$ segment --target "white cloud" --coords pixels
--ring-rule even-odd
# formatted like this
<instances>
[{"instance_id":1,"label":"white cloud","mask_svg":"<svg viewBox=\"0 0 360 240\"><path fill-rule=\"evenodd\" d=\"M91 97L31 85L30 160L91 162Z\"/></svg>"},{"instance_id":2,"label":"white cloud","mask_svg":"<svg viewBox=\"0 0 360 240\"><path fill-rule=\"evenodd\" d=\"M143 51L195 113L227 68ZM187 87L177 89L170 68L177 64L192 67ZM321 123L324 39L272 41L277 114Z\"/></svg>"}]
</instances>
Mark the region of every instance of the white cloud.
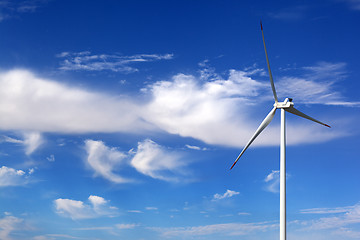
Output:
<instances>
[{"instance_id":1,"label":"white cloud","mask_svg":"<svg viewBox=\"0 0 360 240\"><path fill-rule=\"evenodd\" d=\"M19 14L26 13L31 13L36 11L42 5L48 1L44 0L24 0L22 1L1 1L0 4L1 9L0 14L0 22L6 19L19 16Z\"/></svg>"},{"instance_id":2,"label":"white cloud","mask_svg":"<svg viewBox=\"0 0 360 240\"><path fill-rule=\"evenodd\" d=\"M48 234L44 235L36 236L32 239L35 240L48 240L65 239L87 239L85 238L77 237L65 234Z\"/></svg>"},{"instance_id":3,"label":"white cloud","mask_svg":"<svg viewBox=\"0 0 360 240\"><path fill-rule=\"evenodd\" d=\"M245 215L252 215L250 213L246 212L240 212L236 214L241 216Z\"/></svg>"},{"instance_id":4,"label":"white cloud","mask_svg":"<svg viewBox=\"0 0 360 240\"><path fill-rule=\"evenodd\" d=\"M272 172L266 176L267 177L263 180L267 183L266 188L267 191L275 193L279 192L280 174L279 170L272 170Z\"/></svg>"},{"instance_id":5,"label":"white cloud","mask_svg":"<svg viewBox=\"0 0 360 240\"><path fill-rule=\"evenodd\" d=\"M144 213L142 211L138 210L129 210L126 212L133 213Z\"/></svg>"},{"instance_id":6,"label":"white cloud","mask_svg":"<svg viewBox=\"0 0 360 240\"><path fill-rule=\"evenodd\" d=\"M257 117L258 121L252 116L255 112L255 108L265 101L269 101L269 111L271 108L271 93L269 84L260 82L253 79L249 76L247 72L231 70L227 80L218 80L207 82L202 82L191 75L177 74L172 81L163 81L155 83L146 89L153 94L153 99L147 107L147 119L154 124L170 133L177 134L184 137L191 137L199 139L207 143L241 147L246 143L261 122L262 118ZM307 122L303 123L301 122L295 126L292 124L288 124L288 132L298 134L289 134L287 141L288 144L297 144L310 141L314 142L321 141L325 141L337 137L343 133L332 131ZM254 145L279 145L274 139L279 139L279 123L272 123L254 143ZM261 111L266 115L266 109Z\"/></svg>"},{"instance_id":7,"label":"white cloud","mask_svg":"<svg viewBox=\"0 0 360 240\"><path fill-rule=\"evenodd\" d=\"M168 181L179 181L179 175L185 174L183 166L184 167L186 163L179 153L174 152L168 150L154 142L149 139L147 139L138 143L138 147L134 156L131 161L131 165L138 171L143 174L151 177L157 179Z\"/></svg>"},{"instance_id":8,"label":"white cloud","mask_svg":"<svg viewBox=\"0 0 360 240\"><path fill-rule=\"evenodd\" d=\"M345 63L338 63L320 62L315 65L301 68L306 71L296 77L290 76L285 76L280 78L278 92L281 95L287 95L292 97L296 103L311 104L340 105L345 106L360 106L360 102L349 102L338 92L334 90L337 82L344 79L347 73Z\"/></svg>"},{"instance_id":9,"label":"white cloud","mask_svg":"<svg viewBox=\"0 0 360 240\"><path fill-rule=\"evenodd\" d=\"M27 174L22 170L18 170L4 166L3 165L0 169L0 187L17 186L21 186L25 185L29 183L29 175L32 173Z\"/></svg>"},{"instance_id":10,"label":"white cloud","mask_svg":"<svg viewBox=\"0 0 360 240\"><path fill-rule=\"evenodd\" d=\"M23 139L22 140L13 138L8 136L3 136L3 137L2 141L11 143L20 144L24 146L25 148L25 153L28 155L32 154L32 153L40 147L44 142L42 135L38 132L25 132L21 135L23 135Z\"/></svg>"},{"instance_id":11,"label":"white cloud","mask_svg":"<svg viewBox=\"0 0 360 240\"><path fill-rule=\"evenodd\" d=\"M185 238L220 234L220 236L238 236L252 234L255 232L264 232L278 228L278 223L261 222L259 223L233 223L217 224L200 226L188 227L161 228L148 228L158 232L164 237Z\"/></svg>"},{"instance_id":12,"label":"white cloud","mask_svg":"<svg viewBox=\"0 0 360 240\"><path fill-rule=\"evenodd\" d=\"M263 82L256 80L252 76L256 71L252 69L247 71L230 70L227 79L200 80L201 76L178 74L168 81L159 81L147 86L140 94L147 96L140 101L138 97L117 97L73 87L46 79L42 79L25 70L14 70L0 73L0 114L2 118L0 128L4 130L39 132L81 133L104 132L119 132L142 133L148 131L165 131L169 133L198 139L210 144L214 144L241 147L247 142L266 114L266 109L261 108L264 115L260 117L255 109L265 102L269 102L269 111L272 106L272 99L270 87L267 81ZM297 77L301 83L302 93L306 93L306 99L316 99L312 103L318 103L338 105L355 105L345 101L339 92L333 90L335 81L343 76L343 65L329 64L322 63L305 69L304 78ZM300 121L294 126L291 122L288 126L288 132L298 134L289 134L287 144L294 144L324 141L345 135L339 130L329 130L310 123ZM254 145L276 145L279 133L279 123L272 123L254 143ZM322 79L325 75L321 71L334 72L334 79L329 79L327 84L323 84ZM294 88L288 89L301 102L306 102ZM305 78L310 72L314 73L312 77ZM286 91L279 86L279 93ZM293 78L288 76L283 81Z\"/></svg>"},{"instance_id":13,"label":"white cloud","mask_svg":"<svg viewBox=\"0 0 360 240\"><path fill-rule=\"evenodd\" d=\"M224 194L220 194L216 193L213 197L213 200L219 200L227 198L230 198L241 193L234 191L228 189Z\"/></svg>"},{"instance_id":14,"label":"white cloud","mask_svg":"<svg viewBox=\"0 0 360 240\"><path fill-rule=\"evenodd\" d=\"M353 209L355 207L353 206L347 206L349 207L345 207L329 208L318 208L304 209L300 211L300 213L309 214L327 214L340 213L344 213L349 211Z\"/></svg>"},{"instance_id":15,"label":"white cloud","mask_svg":"<svg viewBox=\"0 0 360 240\"><path fill-rule=\"evenodd\" d=\"M349 4L351 9L356 10L360 10L360 0L343 0L345 1Z\"/></svg>"},{"instance_id":16,"label":"white cloud","mask_svg":"<svg viewBox=\"0 0 360 240\"><path fill-rule=\"evenodd\" d=\"M267 175L264 180L265 184L266 182L265 190L274 193L278 193L280 188L280 171L278 170L272 170L272 172ZM286 179L288 179L291 175L287 173L286 175Z\"/></svg>"},{"instance_id":17,"label":"white cloud","mask_svg":"<svg viewBox=\"0 0 360 240\"><path fill-rule=\"evenodd\" d=\"M334 81L338 80L343 79L346 77L346 63L343 62L335 63L326 62L322 61L323 62L319 62L315 64L317 65L304 67L302 68L308 71L305 75L305 77L309 78L311 80L321 80Z\"/></svg>"},{"instance_id":18,"label":"white cloud","mask_svg":"<svg viewBox=\"0 0 360 240\"><path fill-rule=\"evenodd\" d=\"M50 162L55 162L55 156L52 154L48 157L45 158Z\"/></svg>"},{"instance_id":19,"label":"white cloud","mask_svg":"<svg viewBox=\"0 0 360 240\"><path fill-rule=\"evenodd\" d=\"M41 134L37 132L32 132L30 133L24 133L24 143L26 150L26 154L29 155L35 151L43 142L43 140Z\"/></svg>"},{"instance_id":20,"label":"white cloud","mask_svg":"<svg viewBox=\"0 0 360 240\"><path fill-rule=\"evenodd\" d=\"M72 87L46 79L42 79L25 70L13 70L0 73L0 92L1 96L0 103L0 112L2 119L0 127L4 130L9 130L39 132L57 132L68 133L101 132L135 132L142 131L150 127L139 117L139 106L124 98L117 97L93 92L78 88Z\"/></svg>"},{"instance_id":21,"label":"white cloud","mask_svg":"<svg viewBox=\"0 0 360 240\"><path fill-rule=\"evenodd\" d=\"M215 80L220 80L221 78L221 76L215 72L215 68L209 66L208 61L209 63L209 60L205 60L197 64L202 68L199 70L200 74L200 80L204 81Z\"/></svg>"},{"instance_id":22,"label":"white cloud","mask_svg":"<svg viewBox=\"0 0 360 240\"><path fill-rule=\"evenodd\" d=\"M129 73L138 71L138 69L130 66L136 63L152 62L159 60L169 60L173 58L173 54L166 54L162 55L156 54L141 54L129 56L118 55L114 54L110 55L106 54L93 54L88 51L83 52L78 52L76 53L64 52L56 56L60 58L66 58L61 64L60 69L65 70L75 70L96 71L100 71L107 70L117 72L122 72Z\"/></svg>"},{"instance_id":23,"label":"white cloud","mask_svg":"<svg viewBox=\"0 0 360 240\"><path fill-rule=\"evenodd\" d=\"M340 213L344 213L340 215L333 215L328 217L324 217L317 220L313 220L310 224L309 229L317 229L315 230L324 229L339 229L340 227L344 227L353 224L360 223L360 204L358 203L353 206L349 207L345 207L349 209L348 210L344 212L345 211L341 212ZM330 209L328 209L329 214L331 212ZM339 213L339 212L335 211L335 213ZM345 208L341 209L345 210Z\"/></svg>"},{"instance_id":24,"label":"white cloud","mask_svg":"<svg viewBox=\"0 0 360 240\"><path fill-rule=\"evenodd\" d=\"M144 209L152 211L157 210L159 209L156 207L147 207Z\"/></svg>"},{"instance_id":25,"label":"white cloud","mask_svg":"<svg viewBox=\"0 0 360 240\"><path fill-rule=\"evenodd\" d=\"M7 136L2 136L2 141L10 143L23 144L24 141L22 140L17 139Z\"/></svg>"},{"instance_id":26,"label":"white cloud","mask_svg":"<svg viewBox=\"0 0 360 240\"><path fill-rule=\"evenodd\" d=\"M272 12L268 14L270 17L281 20L299 20L305 17L306 15L306 13L307 7L303 6L293 6L295 7L290 7L281 9L276 12Z\"/></svg>"},{"instance_id":27,"label":"white cloud","mask_svg":"<svg viewBox=\"0 0 360 240\"><path fill-rule=\"evenodd\" d=\"M80 219L91 218L93 217L93 213L90 206L86 206L82 201L73 200L69 199L63 199L59 198L54 201L57 212L59 214L67 216L73 219Z\"/></svg>"},{"instance_id":28,"label":"white cloud","mask_svg":"<svg viewBox=\"0 0 360 240\"><path fill-rule=\"evenodd\" d=\"M90 195L89 198L89 200L94 207L100 206L106 204L108 201L101 197L93 195Z\"/></svg>"},{"instance_id":29,"label":"white cloud","mask_svg":"<svg viewBox=\"0 0 360 240\"><path fill-rule=\"evenodd\" d=\"M25 230L29 229L29 227L24 221L24 219L19 218L12 216L5 216L5 217L0 219L0 239L3 240L9 240L13 239L11 236L12 234L21 230Z\"/></svg>"},{"instance_id":30,"label":"white cloud","mask_svg":"<svg viewBox=\"0 0 360 240\"><path fill-rule=\"evenodd\" d=\"M125 163L126 155L115 148L110 148L105 145L102 141L86 140L85 143L85 148L87 152L87 161L88 165L92 168L97 176L101 176L110 181L117 183L124 183L132 181L123 177L113 172L120 169L118 168Z\"/></svg>"},{"instance_id":31,"label":"white cloud","mask_svg":"<svg viewBox=\"0 0 360 240\"><path fill-rule=\"evenodd\" d=\"M190 145L186 144L185 146L190 149L195 150L201 150L201 148L197 146Z\"/></svg>"},{"instance_id":32,"label":"white cloud","mask_svg":"<svg viewBox=\"0 0 360 240\"><path fill-rule=\"evenodd\" d=\"M189 149L196 150L200 150L205 151L209 149L205 148L202 148L198 146L190 145L186 144L185 147L187 147Z\"/></svg>"},{"instance_id":33,"label":"white cloud","mask_svg":"<svg viewBox=\"0 0 360 240\"><path fill-rule=\"evenodd\" d=\"M305 209L300 211L301 213L308 214L318 214L327 215L327 216L316 219L301 221L296 221L299 225L298 233L303 232L309 232L313 234L321 233L324 237L324 239L339 239L339 237L342 239L358 239L360 233L357 228L360 222L360 204L358 203L352 206L329 208L319 208Z\"/></svg>"},{"instance_id":34,"label":"white cloud","mask_svg":"<svg viewBox=\"0 0 360 240\"><path fill-rule=\"evenodd\" d=\"M149 121L153 122L160 128L165 130L170 133L177 134L186 137L193 137L211 144L219 144L237 146L241 145L246 141L238 136L249 136L252 134L245 114L249 108L248 104L253 104L247 98L257 96L259 91L267 85L256 81L247 76L245 72L237 71L230 71L229 80L218 80L209 82L201 83L194 76L190 75L179 74L173 77L172 81L162 81L149 86L147 90L152 93L153 99L146 108Z\"/></svg>"},{"instance_id":35,"label":"white cloud","mask_svg":"<svg viewBox=\"0 0 360 240\"><path fill-rule=\"evenodd\" d=\"M55 238L46 236L47 235L37 235L39 236L35 236L31 239L34 240L55 240Z\"/></svg>"},{"instance_id":36,"label":"white cloud","mask_svg":"<svg viewBox=\"0 0 360 240\"><path fill-rule=\"evenodd\" d=\"M107 227L94 227L78 228L73 229L76 230L87 231L98 230L111 230L114 228L110 226Z\"/></svg>"},{"instance_id":37,"label":"white cloud","mask_svg":"<svg viewBox=\"0 0 360 240\"><path fill-rule=\"evenodd\" d=\"M360 239L360 231L353 230L348 228L340 227L342 228L338 228L340 229L334 231L333 234L336 235L343 237L341 238L345 237L353 239ZM359 5L359 9L360 11L360 7Z\"/></svg>"},{"instance_id":38,"label":"white cloud","mask_svg":"<svg viewBox=\"0 0 360 240\"><path fill-rule=\"evenodd\" d=\"M116 224L116 226L115 224L116 228L121 229L132 229L140 225L136 224Z\"/></svg>"},{"instance_id":39,"label":"white cloud","mask_svg":"<svg viewBox=\"0 0 360 240\"><path fill-rule=\"evenodd\" d=\"M109 217L117 215L117 208L109 205L109 201L101 197L97 196L91 195L88 199L90 204L86 204L82 201L75 200L69 199L63 199L61 198L54 200L55 207L57 213L66 217L69 217L74 220L77 219L82 219L95 218L105 216Z\"/></svg>"},{"instance_id":40,"label":"white cloud","mask_svg":"<svg viewBox=\"0 0 360 240\"><path fill-rule=\"evenodd\" d=\"M136 151L132 150L124 153L115 148L107 147L102 141L86 140L85 143L85 148L87 152L86 162L90 168L94 171L96 176L100 176L114 183L124 183L133 182L134 179L125 178L118 174L123 168L133 167L140 173L153 178L168 181L177 181L184 178L184 176L188 176L188 172L186 172L185 167L189 162L185 160L181 153L177 151L171 151L149 139L143 141L138 143L138 147Z\"/></svg>"},{"instance_id":41,"label":"white cloud","mask_svg":"<svg viewBox=\"0 0 360 240\"><path fill-rule=\"evenodd\" d=\"M28 174L30 175L34 173L35 172L35 168L32 168L28 170Z\"/></svg>"}]
</instances>

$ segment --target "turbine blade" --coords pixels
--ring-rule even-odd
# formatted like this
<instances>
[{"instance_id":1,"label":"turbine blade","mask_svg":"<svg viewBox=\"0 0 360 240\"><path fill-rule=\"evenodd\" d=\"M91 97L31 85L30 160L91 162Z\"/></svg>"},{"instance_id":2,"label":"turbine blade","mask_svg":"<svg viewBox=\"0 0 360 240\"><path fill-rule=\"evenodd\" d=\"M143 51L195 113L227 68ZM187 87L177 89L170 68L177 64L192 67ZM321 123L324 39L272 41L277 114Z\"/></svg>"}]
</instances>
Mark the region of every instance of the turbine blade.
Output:
<instances>
[{"instance_id":1,"label":"turbine blade","mask_svg":"<svg viewBox=\"0 0 360 240\"><path fill-rule=\"evenodd\" d=\"M276 107L274 107L269 113L260 125L256 131L247 144L237 158L233 164L230 169L232 169L243 154L246 150L260 133L267 127L272 120L274 116L276 111Z\"/></svg>"},{"instance_id":2,"label":"turbine blade","mask_svg":"<svg viewBox=\"0 0 360 240\"><path fill-rule=\"evenodd\" d=\"M276 92L274 83L270 67L267 51L265 43L264 35L263 31L262 22L260 21L262 36L263 42L266 58L267 64L270 80L272 91L274 96L275 102L276 104L278 101L278 100Z\"/></svg>"},{"instance_id":3,"label":"turbine blade","mask_svg":"<svg viewBox=\"0 0 360 240\"><path fill-rule=\"evenodd\" d=\"M291 106L290 108L284 108L285 110L286 111L293 114L304 118L315 122L325 126L331 128L330 126L311 117L303 113Z\"/></svg>"}]
</instances>

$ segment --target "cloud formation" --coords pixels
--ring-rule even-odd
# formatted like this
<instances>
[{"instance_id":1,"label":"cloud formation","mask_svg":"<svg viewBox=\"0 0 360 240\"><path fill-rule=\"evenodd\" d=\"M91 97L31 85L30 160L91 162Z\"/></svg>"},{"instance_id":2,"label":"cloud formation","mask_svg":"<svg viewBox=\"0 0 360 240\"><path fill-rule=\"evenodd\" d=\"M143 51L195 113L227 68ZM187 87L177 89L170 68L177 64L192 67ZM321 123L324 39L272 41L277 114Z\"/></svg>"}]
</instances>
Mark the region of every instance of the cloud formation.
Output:
<instances>
[{"instance_id":1,"label":"cloud formation","mask_svg":"<svg viewBox=\"0 0 360 240\"><path fill-rule=\"evenodd\" d=\"M132 229L140 225L138 224L117 224L115 225L117 229Z\"/></svg>"},{"instance_id":2,"label":"cloud formation","mask_svg":"<svg viewBox=\"0 0 360 240\"><path fill-rule=\"evenodd\" d=\"M278 170L272 170L272 172L267 175L264 180L265 184L266 182L265 189L265 190L274 193L278 193L280 189L280 171ZM286 174L286 179L288 179L291 175L287 173Z\"/></svg>"},{"instance_id":3,"label":"cloud formation","mask_svg":"<svg viewBox=\"0 0 360 240\"><path fill-rule=\"evenodd\" d=\"M230 198L236 195L240 194L240 192L233 191L228 189L224 194L220 194L216 193L213 197L213 200L219 200L227 198Z\"/></svg>"},{"instance_id":4,"label":"cloud formation","mask_svg":"<svg viewBox=\"0 0 360 240\"><path fill-rule=\"evenodd\" d=\"M105 145L102 141L86 140L85 143L85 147L87 154L87 162L90 167L94 170L96 176L101 176L115 183L122 183L131 182L131 180L123 177L113 172L116 170L118 171L121 166L125 164L125 162L127 155L119 151L115 148L110 148Z\"/></svg>"},{"instance_id":5,"label":"cloud formation","mask_svg":"<svg viewBox=\"0 0 360 240\"><path fill-rule=\"evenodd\" d=\"M271 18L288 21L290 20L294 21L302 19L306 16L306 11L307 13L308 8L304 6L296 6L292 7L284 8L278 10L277 12L271 12L268 14Z\"/></svg>"},{"instance_id":6,"label":"cloud formation","mask_svg":"<svg viewBox=\"0 0 360 240\"><path fill-rule=\"evenodd\" d=\"M28 155L32 154L35 150L36 150L42 145L44 141L42 135L38 132L25 132L21 135L23 135L23 139L18 139L7 136L3 136L1 141L0 142L4 141L5 142L19 144L23 145L25 148L25 153Z\"/></svg>"},{"instance_id":7,"label":"cloud formation","mask_svg":"<svg viewBox=\"0 0 360 240\"><path fill-rule=\"evenodd\" d=\"M148 228L158 232L164 237L173 238L179 238L183 239L191 237L196 237L210 235L215 235L219 234L219 236L237 236L246 235L253 232L263 232L271 230L278 228L278 223L260 222L258 223L234 223L216 224L200 226L188 227L161 228Z\"/></svg>"},{"instance_id":8,"label":"cloud formation","mask_svg":"<svg viewBox=\"0 0 360 240\"><path fill-rule=\"evenodd\" d=\"M75 200L69 199L63 199L61 198L54 200L55 209L58 214L63 216L68 217L74 220L79 219L85 219L103 217L109 217L114 216L118 214L117 208L109 205L109 201L101 197L93 195L90 195L88 199L89 204L87 204L82 201Z\"/></svg>"},{"instance_id":9,"label":"cloud formation","mask_svg":"<svg viewBox=\"0 0 360 240\"><path fill-rule=\"evenodd\" d=\"M131 161L131 165L139 172L143 174L151 177L157 179L168 181L178 181L179 179L178 175L183 175L184 171L183 167L187 164L179 153L170 151L161 146L149 139L147 139L139 143L135 154Z\"/></svg>"},{"instance_id":10,"label":"cloud formation","mask_svg":"<svg viewBox=\"0 0 360 240\"><path fill-rule=\"evenodd\" d=\"M188 173L185 169L185 167L189 162L185 160L181 153L176 151L171 151L149 139L139 142L136 151L132 149L128 152L122 152L117 149L106 146L102 141L86 140L85 143L85 148L87 153L86 162L94 171L96 176L100 176L114 183L126 183L135 181L136 180L126 178L120 175L122 169L128 167L132 167L140 173L155 179L174 182L178 181L186 176L188 177Z\"/></svg>"},{"instance_id":11,"label":"cloud formation","mask_svg":"<svg viewBox=\"0 0 360 240\"><path fill-rule=\"evenodd\" d=\"M139 94L145 96L142 101L138 101L138 96L128 97L119 97L73 87L49 80L40 78L28 71L22 70L14 70L0 73L0 113L2 117L0 129L7 130L38 132L84 133L107 132L143 133L149 131L164 131L172 134L199 139L206 143L211 144L242 147L251 136L263 118L254 110L268 101L270 111L272 98L269 84L255 79L262 72L257 69L249 69L245 71L230 70L226 79L212 78L207 80L205 75L202 80L193 75L178 74L168 81L159 81L145 87ZM290 81L290 77L281 78L280 82L291 82L287 84L279 84L278 90L281 95L287 92L293 95L298 102L334 105L353 106L357 103L346 102L339 92L333 90L334 83L343 76L344 64L321 63L305 69L304 78L299 78L301 92L297 91L300 86L291 86L297 81ZM291 122L288 126L289 136L287 140L287 144L294 144L324 141L342 136L346 133L335 130L330 131L313 124L299 120L295 127ZM272 123L254 143L254 145L278 145L273 139L278 139L279 123ZM334 72L334 78L323 82L324 76L329 76L329 72ZM300 95L306 92L305 97Z\"/></svg>"},{"instance_id":12,"label":"cloud formation","mask_svg":"<svg viewBox=\"0 0 360 240\"><path fill-rule=\"evenodd\" d=\"M21 1L1 1L0 4L0 22L6 19L13 18L11 17L18 16L24 13L32 13L34 12L40 7L48 1L45 0L25 0Z\"/></svg>"},{"instance_id":13,"label":"cloud formation","mask_svg":"<svg viewBox=\"0 0 360 240\"><path fill-rule=\"evenodd\" d=\"M360 0L343 0L345 1L349 4L350 8L354 10L358 10L356 11L360 10Z\"/></svg>"},{"instance_id":14,"label":"cloud formation","mask_svg":"<svg viewBox=\"0 0 360 240\"><path fill-rule=\"evenodd\" d=\"M328 214L341 213L345 213L352 210L356 205L354 206L343 207L331 208L318 208L304 209L300 211L300 213L309 214Z\"/></svg>"},{"instance_id":15,"label":"cloud formation","mask_svg":"<svg viewBox=\"0 0 360 240\"><path fill-rule=\"evenodd\" d=\"M12 216L7 216L1 219L0 220L0 239L7 240L13 239L10 236L11 233L17 230L20 230L22 226L23 220L23 219Z\"/></svg>"},{"instance_id":16,"label":"cloud formation","mask_svg":"<svg viewBox=\"0 0 360 240\"><path fill-rule=\"evenodd\" d=\"M280 171L278 170L272 170L272 172L266 176L266 178L264 180L265 183L267 183L266 188L267 191L275 193L279 192L280 175Z\"/></svg>"},{"instance_id":17,"label":"cloud formation","mask_svg":"<svg viewBox=\"0 0 360 240\"><path fill-rule=\"evenodd\" d=\"M0 187L17 186L23 186L29 183L29 174L30 176L33 172L33 169L28 171L30 172L27 174L22 170L17 170L13 168L5 167L7 166L2 166L0 169Z\"/></svg>"},{"instance_id":18,"label":"cloud formation","mask_svg":"<svg viewBox=\"0 0 360 240\"><path fill-rule=\"evenodd\" d=\"M357 239L360 235L360 232L354 230L353 226L360 223L360 203L351 206L332 208L317 208L301 210L300 213L313 214L324 214L329 215L318 219L300 222L304 230L315 230L319 231L324 230L330 231L332 235L338 235L344 237Z\"/></svg>"},{"instance_id":19,"label":"cloud formation","mask_svg":"<svg viewBox=\"0 0 360 240\"><path fill-rule=\"evenodd\" d=\"M126 56L113 54L112 55L106 54L93 54L87 50L83 52L64 52L56 56L60 58L64 58L60 68L62 70L72 71L76 70L81 71L100 71L107 70L115 72L131 73L139 71L136 67L129 66L138 63L151 62L161 60L169 60L173 58L173 54L139 54L130 56Z\"/></svg>"},{"instance_id":20,"label":"cloud formation","mask_svg":"<svg viewBox=\"0 0 360 240\"><path fill-rule=\"evenodd\" d=\"M0 73L0 93L2 97L0 101L0 113L3 117L1 122L0 129L5 130L9 130L39 132L83 133L88 132L136 132L141 130L148 129L147 124L142 119L139 114L140 109L136 104L126 99L93 92L78 88L72 87L46 79L39 78L30 72L25 70L14 70L6 72Z\"/></svg>"},{"instance_id":21,"label":"cloud formation","mask_svg":"<svg viewBox=\"0 0 360 240\"><path fill-rule=\"evenodd\" d=\"M334 91L336 83L346 78L347 73L346 70L346 64L342 62L337 63L319 62L314 65L301 68L300 70L304 71L303 74L299 74L297 77L291 76L285 76L280 78L279 85L281 86L278 91L280 95L288 95L292 97L296 103L311 104L339 105L342 106L360 106L360 102L349 102L344 99L340 92Z\"/></svg>"}]
</instances>

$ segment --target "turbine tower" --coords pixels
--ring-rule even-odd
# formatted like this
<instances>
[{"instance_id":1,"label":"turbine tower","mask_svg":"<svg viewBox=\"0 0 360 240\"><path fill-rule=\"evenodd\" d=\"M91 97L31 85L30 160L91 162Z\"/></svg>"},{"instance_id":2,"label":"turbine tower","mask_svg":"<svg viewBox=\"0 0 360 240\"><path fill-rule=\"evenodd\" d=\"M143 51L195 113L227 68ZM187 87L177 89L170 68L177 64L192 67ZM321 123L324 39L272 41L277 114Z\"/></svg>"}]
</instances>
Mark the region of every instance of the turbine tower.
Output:
<instances>
[{"instance_id":1,"label":"turbine tower","mask_svg":"<svg viewBox=\"0 0 360 240\"><path fill-rule=\"evenodd\" d=\"M267 64L270 80L272 90L275 102L273 108L265 118L260 125L254 134L248 142L231 167L231 170L246 150L256 138L269 124L272 120L274 116L277 109L281 109L281 123L280 146L280 240L286 240L286 154L286 143L285 120L285 111L320 124L330 128L330 126L315 119L305 114L294 108L294 104L291 98L287 98L282 102L278 102L278 100L272 75L271 71L267 52L265 42L262 24L260 21L263 42Z\"/></svg>"}]
</instances>

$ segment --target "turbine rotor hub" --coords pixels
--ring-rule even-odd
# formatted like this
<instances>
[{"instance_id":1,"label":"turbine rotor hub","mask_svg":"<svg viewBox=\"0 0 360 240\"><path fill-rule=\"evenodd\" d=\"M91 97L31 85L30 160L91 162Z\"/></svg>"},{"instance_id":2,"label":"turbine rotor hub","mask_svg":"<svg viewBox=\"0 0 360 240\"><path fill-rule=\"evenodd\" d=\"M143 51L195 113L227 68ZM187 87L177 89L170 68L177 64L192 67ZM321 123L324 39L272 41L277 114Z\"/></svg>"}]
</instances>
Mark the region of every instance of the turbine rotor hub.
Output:
<instances>
[{"instance_id":1,"label":"turbine rotor hub","mask_svg":"<svg viewBox=\"0 0 360 240\"><path fill-rule=\"evenodd\" d=\"M278 109L283 109L292 107L295 104L292 102L292 98L287 98L283 101L285 102L278 102L274 103L274 107L276 107Z\"/></svg>"}]
</instances>

